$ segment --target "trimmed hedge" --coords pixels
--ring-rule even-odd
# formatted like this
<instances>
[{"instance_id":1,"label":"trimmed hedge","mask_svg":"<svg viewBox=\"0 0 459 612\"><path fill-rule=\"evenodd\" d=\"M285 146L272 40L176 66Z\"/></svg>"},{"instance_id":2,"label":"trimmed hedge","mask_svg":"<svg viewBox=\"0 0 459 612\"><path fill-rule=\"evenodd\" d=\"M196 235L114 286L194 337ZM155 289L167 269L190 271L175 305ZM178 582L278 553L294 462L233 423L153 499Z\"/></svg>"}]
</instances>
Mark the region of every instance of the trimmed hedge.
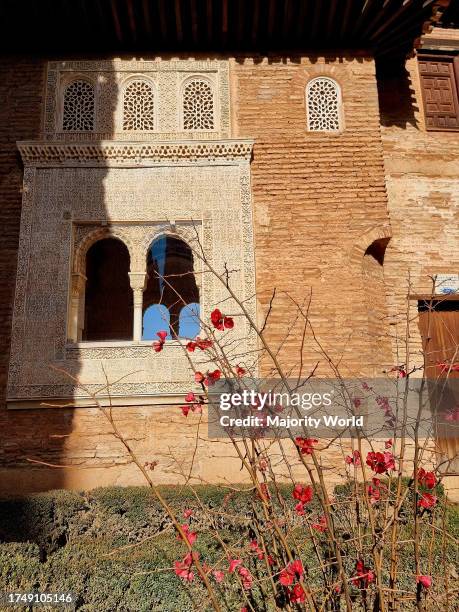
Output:
<instances>
[{"instance_id":1,"label":"trimmed hedge","mask_svg":"<svg viewBox=\"0 0 459 612\"><path fill-rule=\"evenodd\" d=\"M152 492L146 487L111 487L97 489L90 492L52 491L20 499L0 500L0 591L73 592L78 596L76 609L91 612L137 611L187 612L197 605L206 611L205 593L194 584L186 586L171 570L174 561L183 557L186 548L176 537L170 521ZM197 488L202 503L213 512L213 519L204 516L195 498L185 489L178 487L162 487L161 491L181 519L184 509L194 509L191 525L199 534L195 548L210 565L225 557L220 545L211 533L211 520L217 521L220 535L228 545L250 540L248 525L252 511L253 491L227 492L218 487L202 486ZM299 525L294 531L295 540L301 543L300 555L304 560L313 557L309 538L305 538L300 518L293 513L292 486L284 485L280 490ZM241 604L240 597L231 581L226 581L224 586L216 585L223 610L239 611ZM407 575L399 577L408 591L412 588L413 572L410 549L406 547L402 554L401 572ZM459 510L451 507L448 512L449 531L457 536L459 527ZM275 609L270 603L261 601L259 593L255 587L251 593L255 609L268 612ZM345 513L334 515L338 532L344 535L346 520ZM351 492L348 484L335 489L335 497L343 501ZM457 549L448 543L449 562L454 565L457 561ZM308 508L316 516L321 512L315 498ZM427 532L421 539L421 548L427 551L429 540ZM317 571L312 567L308 579L314 583ZM440 550L434 550L434 564L439 563ZM260 566L254 561L251 571L256 576ZM281 513L280 503L273 494L272 498Z\"/></svg>"}]
</instances>

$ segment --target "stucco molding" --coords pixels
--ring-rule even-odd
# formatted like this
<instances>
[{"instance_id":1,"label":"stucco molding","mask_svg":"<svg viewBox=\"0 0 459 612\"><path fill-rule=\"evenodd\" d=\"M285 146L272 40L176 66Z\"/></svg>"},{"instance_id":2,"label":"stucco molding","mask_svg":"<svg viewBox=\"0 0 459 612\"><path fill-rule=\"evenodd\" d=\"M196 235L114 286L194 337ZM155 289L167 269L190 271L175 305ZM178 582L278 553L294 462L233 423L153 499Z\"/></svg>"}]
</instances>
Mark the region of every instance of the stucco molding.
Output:
<instances>
[{"instance_id":1,"label":"stucco molding","mask_svg":"<svg viewBox=\"0 0 459 612\"><path fill-rule=\"evenodd\" d=\"M171 163L186 161L194 162L198 161L210 163L216 161L250 161L254 142L252 139L227 139L215 141L190 141L186 140L170 142L139 143L135 142L103 141L95 143L53 143L41 141L21 141L17 143L20 154L25 167L108 166L114 165L131 167L136 166L146 166L163 162Z\"/></svg>"}]
</instances>

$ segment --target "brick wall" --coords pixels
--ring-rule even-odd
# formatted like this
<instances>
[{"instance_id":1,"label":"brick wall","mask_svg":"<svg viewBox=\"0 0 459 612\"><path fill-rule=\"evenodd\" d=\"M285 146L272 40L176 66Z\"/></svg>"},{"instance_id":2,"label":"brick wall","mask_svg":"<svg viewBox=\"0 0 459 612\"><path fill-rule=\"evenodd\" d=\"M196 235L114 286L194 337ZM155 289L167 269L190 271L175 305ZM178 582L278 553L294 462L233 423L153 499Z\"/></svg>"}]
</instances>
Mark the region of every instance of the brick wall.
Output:
<instances>
[{"instance_id":1,"label":"brick wall","mask_svg":"<svg viewBox=\"0 0 459 612\"><path fill-rule=\"evenodd\" d=\"M293 327L291 336L286 338L287 330L298 310L287 295L306 307L311 292L310 318L316 334L331 357L341 361L342 372L351 373L371 373L378 364L370 339L374 333L367 308L367 294L373 290L363 276L363 254L372 242L390 234L387 209L374 61L369 58L317 58L243 60L232 63L236 135L256 138L252 165L258 294L261 314L266 312L274 286L277 293L267 330L269 340L276 349L285 340L281 356L286 367L298 367L302 321ZM305 88L308 80L319 75L327 75L335 79L342 88L345 129L341 134L306 131ZM322 358L315 343L308 333L304 353L304 372ZM326 374L325 365L319 365L318 374Z\"/></svg>"}]
</instances>

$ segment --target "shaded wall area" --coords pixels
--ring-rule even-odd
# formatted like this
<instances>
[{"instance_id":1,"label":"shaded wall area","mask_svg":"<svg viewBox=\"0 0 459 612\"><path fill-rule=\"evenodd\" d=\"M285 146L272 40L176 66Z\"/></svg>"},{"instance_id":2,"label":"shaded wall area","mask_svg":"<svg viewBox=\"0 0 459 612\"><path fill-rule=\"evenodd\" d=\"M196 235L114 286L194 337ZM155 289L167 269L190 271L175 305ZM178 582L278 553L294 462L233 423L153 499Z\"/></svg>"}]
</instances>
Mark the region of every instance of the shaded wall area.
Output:
<instances>
[{"instance_id":1,"label":"shaded wall area","mask_svg":"<svg viewBox=\"0 0 459 612\"><path fill-rule=\"evenodd\" d=\"M27 467L28 473L24 473L24 481L28 479L31 487L36 474L25 457L36 457L46 448L46 460L51 461L60 461L63 441L62 437L50 438L51 434L66 436L70 428L72 416L71 411L63 411L56 415L39 409L21 413L7 411L5 401L11 334L12 315L16 275L22 196L23 170L15 141L39 138L40 133L46 66L45 59L3 56L0 61L0 153L0 366L0 478L3 490L14 490L18 483L18 474L8 469L12 464ZM54 487L62 484L62 474L55 469L51 479Z\"/></svg>"}]
</instances>

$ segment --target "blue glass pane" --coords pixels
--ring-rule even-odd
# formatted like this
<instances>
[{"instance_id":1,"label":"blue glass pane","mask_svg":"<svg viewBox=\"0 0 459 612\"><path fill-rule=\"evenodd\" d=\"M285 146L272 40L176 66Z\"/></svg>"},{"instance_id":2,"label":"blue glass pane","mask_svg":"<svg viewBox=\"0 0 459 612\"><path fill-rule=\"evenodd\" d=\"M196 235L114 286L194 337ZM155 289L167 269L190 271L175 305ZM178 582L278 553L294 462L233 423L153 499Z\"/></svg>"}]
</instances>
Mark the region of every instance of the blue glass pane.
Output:
<instances>
[{"instance_id":1,"label":"blue glass pane","mask_svg":"<svg viewBox=\"0 0 459 612\"><path fill-rule=\"evenodd\" d=\"M188 338L195 338L200 333L200 307L198 303L192 303L183 307L179 316L179 337Z\"/></svg>"},{"instance_id":2,"label":"blue glass pane","mask_svg":"<svg viewBox=\"0 0 459 612\"><path fill-rule=\"evenodd\" d=\"M153 304L146 309L143 315L143 323L142 340L158 340L156 333L160 331L168 331L167 339L171 339L169 323L170 319L170 314L165 305Z\"/></svg>"},{"instance_id":3,"label":"blue glass pane","mask_svg":"<svg viewBox=\"0 0 459 612\"><path fill-rule=\"evenodd\" d=\"M164 282L163 277L164 277L166 258L166 250L167 236L162 236L155 241L150 248L151 257L154 262L156 260L157 269L160 276L159 280L160 290L161 291L163 290Z\"/></svg>"}]
</instances>

